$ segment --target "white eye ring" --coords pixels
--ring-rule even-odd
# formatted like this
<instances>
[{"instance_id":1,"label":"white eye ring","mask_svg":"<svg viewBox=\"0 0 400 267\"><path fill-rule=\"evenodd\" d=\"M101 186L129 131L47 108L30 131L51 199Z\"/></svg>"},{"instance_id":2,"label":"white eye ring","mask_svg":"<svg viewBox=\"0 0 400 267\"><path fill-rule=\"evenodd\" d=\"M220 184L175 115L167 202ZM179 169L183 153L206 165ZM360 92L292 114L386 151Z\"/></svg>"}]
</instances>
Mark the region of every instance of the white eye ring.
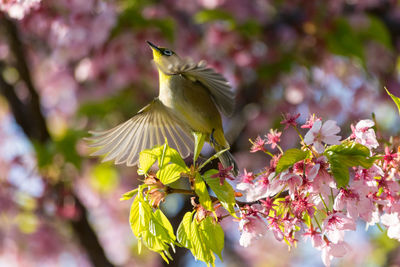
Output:
<instances>
[{"instance_id":1,"label":"white eye ring","mask_svg":"<svg viewBox=\"0 0 400 267\"><path fill-rule=\"evenodd\" d=\"M173 53L169 50L164 50L163 54L167 56L171 56L172 54Z\"/></svg>"}]
</instances>

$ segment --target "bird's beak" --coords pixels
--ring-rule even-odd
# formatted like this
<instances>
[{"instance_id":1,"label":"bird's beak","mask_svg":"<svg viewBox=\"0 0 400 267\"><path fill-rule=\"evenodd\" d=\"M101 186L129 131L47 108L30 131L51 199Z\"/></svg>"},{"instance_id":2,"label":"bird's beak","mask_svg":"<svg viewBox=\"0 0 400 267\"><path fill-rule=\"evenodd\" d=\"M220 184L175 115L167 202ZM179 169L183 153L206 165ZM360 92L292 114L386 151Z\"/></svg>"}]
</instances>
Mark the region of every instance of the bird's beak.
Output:
<instances>
[{"instance_id":1,"label":"bird's beak","mask_svg":"<svg viewBox=\"0 0 400 267\"><path fill-rule=\"evenodd\" d=\"M158 47L149 41L146 41L152 49L157 51L160 52L162 51L158 48L160 47Z\"/></svg>"}]
</instances>

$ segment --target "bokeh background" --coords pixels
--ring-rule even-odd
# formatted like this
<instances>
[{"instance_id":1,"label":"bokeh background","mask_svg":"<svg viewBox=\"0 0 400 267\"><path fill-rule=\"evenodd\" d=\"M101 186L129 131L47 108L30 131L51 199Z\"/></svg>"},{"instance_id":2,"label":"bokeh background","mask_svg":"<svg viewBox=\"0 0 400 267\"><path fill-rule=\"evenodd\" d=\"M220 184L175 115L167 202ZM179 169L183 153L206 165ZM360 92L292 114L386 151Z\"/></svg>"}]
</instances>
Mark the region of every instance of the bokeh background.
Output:
<instances>
[{"instance_id":1,"label":"bokeh background","mask_svg":"<svg viewBox=\"0 0 400 267\"><path fill-rule=\"evenodd\" d=\"M224 118L224 126L234 154L242 169L257 170L269 163L265 155L249 154L249 139L264 135L272 128L281 128L280 121L284 113L302 113L298 121L303 123L312 112L325 119L335 119L342 128L341 136L348 136L351 124L361 119L374 118L377 123L378 138L388 138L400 131L399 119L394 105L384 91L384 85L395 95L400 96L400 5L398 0L255 0L251 1L231 0L109 0L0 0L0 266L161 266L166 265L158 255L146 249L137 255L137 242L130 229L128 221L130 201L120 202L119 197L125 192L135 188L140 181L135 168L116 167L111 163L100 163L99 159L88 157L89 150L82 140L89 129L107 129L129 118L158 94L158 80L146 40L169 47L180 55L205 60L228 79L237 95L236 111L232 118ZM322 266L319 252L312 249L308 242L299 242L298 248L289 252L285 244L275 242L268 234L246 250L238 245L238 224L232 220L223 223L226 233L226 246L223 252L224 262L217 262L217 266ZM398 243L389 239L377 229L365 229L361 223L358 231L346 237L354 248L344 259L334 261L335 266L400 266ZM180 196L169 196L163 208L176 228L185 211L190 208L189 200ZM186 250L178 250L170 266L200 266ZM298 144L295 132L288 131L281 137L284 149Z\"/></svg>"}]
</instances>

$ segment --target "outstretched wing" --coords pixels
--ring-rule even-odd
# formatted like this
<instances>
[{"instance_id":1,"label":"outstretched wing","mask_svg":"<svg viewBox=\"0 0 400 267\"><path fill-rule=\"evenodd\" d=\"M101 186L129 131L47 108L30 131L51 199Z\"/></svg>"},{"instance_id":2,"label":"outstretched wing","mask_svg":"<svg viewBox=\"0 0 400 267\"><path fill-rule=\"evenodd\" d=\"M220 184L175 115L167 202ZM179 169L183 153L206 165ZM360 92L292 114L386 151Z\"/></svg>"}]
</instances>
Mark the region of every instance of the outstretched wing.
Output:
<instances>
[{"instance_id":1,"label":"outstretched wing","mask_svg":"<svg viewBox=\"0 0 400 267\"><path fill-rule=\"evenodd\" d=\"M166 73L175 74L180 74L189 79L193 81L197 81L204 85L210 92L213 100L218 108L223 114L228 116L232 114L234 110L234 100L235 96L229 84L225 78L220 74L216 72L212 69L207 67L205 61L201 61L198 63L194 63L189 60L180 60L169 66Z\"/></svg>"},{"instance_id":2,"label":"outstretched wing","mask_svg":"<svg viewBox=\"0 0 400 267\"><path fill-rule=\"evenodd\" d=\"M177 150L183 158L188 157L194 145L193 138L188 129L156 98L154 101L145 107L136 115L127 121L109 130L102 132L90 132L93 136L86 139L92 142L89 146L101 149L91 154L93 156L106 155L103 161L115 160L116 165L125 163L128 166L137 165L140 152L145 149L149 149L157 145L162 145L167 137L168 145Z\"/></svg>"}]
</instances>

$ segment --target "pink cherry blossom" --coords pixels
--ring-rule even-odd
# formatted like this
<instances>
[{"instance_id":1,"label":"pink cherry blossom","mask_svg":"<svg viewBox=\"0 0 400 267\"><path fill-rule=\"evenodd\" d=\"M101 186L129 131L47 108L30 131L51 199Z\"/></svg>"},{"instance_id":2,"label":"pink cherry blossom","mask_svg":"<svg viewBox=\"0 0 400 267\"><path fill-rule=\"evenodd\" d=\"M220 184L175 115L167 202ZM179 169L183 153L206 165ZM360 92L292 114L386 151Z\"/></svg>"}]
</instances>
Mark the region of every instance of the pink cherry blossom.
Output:
<instances>
[{"instance_id":1,"label":"pink cherry blossom","mask_svg":"<svg viewBox=\"0 0 400 267\"><path fill-rule=\"evenodd\" d=\"M237 184L237 189L243 191L245 199L249 202L253 202L276 194L282 190L285 186L279 179L274 177L276 173L272 173L268 173L261 175L256 178L255 177L251 179L251 176L247 178L242 178L241 182Z\"/></svg>"},{"instance_id":2,"label":"pink cherry blossom","mask_svg":"<svg viewBox=\"0 0 400 267\"><path fill-rule=\"evenodd\" d=\"M275 216L271 216L267 218L269 225L269 227L272 231L276 240L281 241L282 241L284 237L284 233L282 231L280 227L281 220L279 217Z\"/></svg>"},{"instance_id":3,"label":"pink cherry blossom","mask_svg":"<svg viewBox=\"0 0 400 267\"><path fill-rule=\"evenodd\" d=\"M381 216L381 220L382 224L386 226L388 229L388 233L387 233L389 238L396 239L399 241L400 241L400 216L398 212L393 212L395 213L387 213Z\"/></svg>"},{"instance_id":4,"label":"pink cherry blossom","mask_svg":"<svg viewBox=\"0 0 400 267\"><path fill-rule=\"evenodd\" d=\"M252 241L264 235L267 229L267 225L265 223L261 218L252 216L245 216L240 220L239 225L239 229L241 232L240 240L239 241L240 245L244 247L249 247L247 246L251 245Z\"/></svg>"},{"instance_id":5,"label":"pink cherry blossom","mask_svg":"<svg viewBox=\"0 0 400 267\"><path fill-rule=\"evenodd\" d=\"M12 18L20 20L24 18L32 9L37 9L40 5L41 0L10 0L6 1L0 1L0 11L4 11L5 12Z\"/></svg>"},{"instance_id":6,"label":"pink cherry blossom","mask_svg":"<svg viewBox=\"0 0 400 267\"><path fill-rule=\"evenodd\" d=\"M320 232L316 231L311 227L302 235L307 236L309 236L311 240L312 245L313 247L318 249L323 247L324 244L325 246L325 241L324 241Z\"/></svg>"},{"instance_id":7,"label":"pink cherry blossom","mask_svg":"<svg viewBox=\"0 0 400 267\"><path fill-rule=\"evenodd\" d=\"M246 171L248 170L244 169L244 173L241 177L241 179L239 183L237 184L237 188L240 190L248 190L254 183L254 179L255 177L252 172L248 172Z\"/></svg>"},{"instance_id":8,"label":"pink cherry blossom","mask_svg":"<svg viewBox=\"0 0 400 267\"><path fill-rule=\"evenodd\" d=\"M385 149L385 154L383 160L384 158L384 164L383 168L385 169L392 164L393 164L398 155L398 153L391 153L389 147L386 146Z\"/></svg>"},{"instance_id":9,"label":"pink cherry blossom","mask_svg":"<svg viewBox=\"0 0 400 267\"><path fill-rule=\"evenodd\" d=\"M306 128L311 129L315 121L320 120L322 119L316 116L314 115L316 114L312 114L304 125L301 126L301 128Z\"/></svg>"},{"instance_id":10,"label":"pink cherry blossom","mask_svg":"<svg viewBox=\"0 0 400 267\"><path fill-rule=\"evenodd\" d=\"M225 180L225 179L234 180L234 176L233 178L230 173L233 168L233 166L232 166L225 168L223 167L222 163L219 162L218 165L219 172L211 176L211 178L219 178L221 187L224 184Z\"/></svg>"},{"instance_id":11,"label":"pink cherry blossom","mask_svg":"<svg viewBox=\"0 0 400 267\"><path fill-rule=\"evenodd\" d=\"M340 241L336 243L330 242L323 246L322 251L321 257L326 267L329 267L330 265L331 260L335 257L343 257L350 249L350 245L344 241Z\"/></svg>"},{"instance_id":12,"label":"pink cherry blossom","mask_svg":"<svg viewBox=\"0 0 400 267\"><path fill-rule=\"evenodd\" d=\"M299 175L292 173L288 171L283 171L279 179L281 182L287 186L289 190L289 194L293 196L296 191L296 188L302 184L302 179Z\"/></svg>"},{"instance_id":13,"label":"pink cherry blossom","mask_svg":"<svg viewBox=\"0 0 400 267\"><path fill-rule=\"evenodd\" d=\"M301 196L303 195L298 195L296 194L295 198L292 202L292 206L294 215L299 218L300 218L303 216L304 212L308 213L308 215L312 218L315 212L314 204L309 201L309 197Z\"/></svg>"},{"instance_id":14,"label":"pink cherry blossom","mask_svg":"<svg viewBox=\"0 0 400 267\"><path fill-rule=\"evenodd\" d=\"M356 230L356 225L355 220L348 217L342 213L340 212L333 212L324 220L323 225L324 233L329 239L331 241L335 243L340 242L338 241L343 241L344 237L344 231L352 230L352 231Z\"/></svg>"},{"instance_id":15,"label":"pink cherry blossom","mask_svg":"<svg viewBox=\"0 0 400 267\"><path fill-rule=\"evenodd\" d=\"M280 123L285 125L285 130L291 126L295 127L297 124L296 120L300 117L300 113L294 114L287 113L282 122Z\"/></svg>"},{"instance_id":16,"label":"pink cherry blossom","mask_svg":"<svg viewBox=\"0 0 400 267\"><path fill-rule=\"evenodd\" d=\"M266 199L261 199L260 202L264 209L263 212L268 215L272 209L273 211L274 209L274 207L278 205L274 204L274 200L269 197L264 198Z\"/></svg>"},{"instance_id":17,"label":"pink cherry blossom","mask_svg":"<svg viewBox=\"0 0 400 267\"><path fill-rule=\"evenodd\" d=\"M258 151L265 151L265 147L266 141L258 136L255 140L250 150L251 153L254 153Z\"/></svg>"},{"instance_id":18,"label":"pink cherry blossom","mask_svg":"<svg viewBox=\"0 0 400 267\"><path fill-rule=\"evenodd\" d=\"M323 142L327 144L337 145L341 143L338 141L342 138L336 134L340 132L340 128L337 126L335 121L331 120L326 121L322 126L322 121L318 120L314 122L314 123L311 129L307 133L304 138L304 143L308 145L313 144L315 148L318 153L322 153L324 151L324 147L322 143Z\"/></svg>"},{"instance_id":19,"label":"pink cherry blossom","mask_svg":"<svg viewBox=\"0 0 400 267\"><path fill-rule=\"evenodd\" d=\"M270 133L268 133L266 137L268 139L266 144L270 144L272 149L274 149L280 141L280 137L282 133L277 130L270 129Z\"/></svg>"},{"instance_id":20,"label":"pink cherry blossom","mask_svg":"<svg viewBox=\"0 0 400 267\"><path fill-rule=\"evenodd\" d=\"M376 139L375 131L370 127L373 127L375 123L371 120L366 119L368 120L362 120L357 123L355 127L353 125L352 128L353 133L352 135L355 139L355 141L361 144L366 146L371 149L372 148L377 148L379 145Z\"/></svg>"}]
</instances>

